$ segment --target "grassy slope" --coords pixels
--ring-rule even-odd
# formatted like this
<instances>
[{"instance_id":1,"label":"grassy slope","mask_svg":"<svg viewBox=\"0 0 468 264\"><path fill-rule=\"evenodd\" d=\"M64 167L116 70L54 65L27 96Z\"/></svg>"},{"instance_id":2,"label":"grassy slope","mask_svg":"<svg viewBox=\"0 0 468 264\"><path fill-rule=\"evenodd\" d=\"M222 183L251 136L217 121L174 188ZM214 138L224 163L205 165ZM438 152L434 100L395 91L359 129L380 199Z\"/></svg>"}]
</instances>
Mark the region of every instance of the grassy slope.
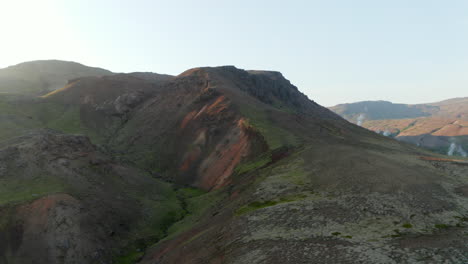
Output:
<instances>
[{"instance_id":1,"label":"grassy slope","mask_svg":"<svg viewBox=\"0 0 468 264\"><path fill-rule=\"evenodd\" d=\"M23 134L35 129L46 128L54 129L66 133L79 133L83 131L83 127L80 120L79 108L75 106L69 106L52 102L48 102L39 98L32 98L21 100L18 96L5 94L0 94L0 125L0 141Z\"/></svg>"},{"instance_id":2,"label":"grassy slope","mask_svg":"<svg viewBox=\"0 0 468 264\"><path fill-rule=\"evenodd\" d=\"M298 138L294 134L287 130L275 124L270 120L269 115L270 114L253 106L245 104L240 107L241 114L247 118L248 125L253 127L263 135L268 144L270 149L276 149L282 146L290 145L293 146L298 144Z\"/></svg>"},{"instance_id":3,"label":"grassy slope","mask_svg":"<svg viewBox=\"0 0 468 264\"><path fill-rule=\"evenodd\" d=\"M203 191L193 188L181 188L170 194L175 198L171 203L159 204L155 207L153 207L156 218L152 221L146 222L139 227L137 232L122 254L116 256L114 260L116 264L129 264L136 263L144 254L147 249L155 246L193 228L202 218L207 210L213 206L222 199L223 195L220 191L207 193ZM158 220L157 215L160 215Z\"/></svg>"},{"instance_id":4,"label":"grassy slope","mask_svg":"<svg viewBox=\"0 0 468 264\"><path fill-rule=\"evenodd\" d=\"M55 193L64 192L67 186L60 180L56 178L50 177L44 176L46 177L38 177L30 180L18 179L15 178L11 179L6 179L4 178L0 179L0 207L10 204L19 204L31 201L40 197L50 194Z\"/></svg>"}]
</instances>

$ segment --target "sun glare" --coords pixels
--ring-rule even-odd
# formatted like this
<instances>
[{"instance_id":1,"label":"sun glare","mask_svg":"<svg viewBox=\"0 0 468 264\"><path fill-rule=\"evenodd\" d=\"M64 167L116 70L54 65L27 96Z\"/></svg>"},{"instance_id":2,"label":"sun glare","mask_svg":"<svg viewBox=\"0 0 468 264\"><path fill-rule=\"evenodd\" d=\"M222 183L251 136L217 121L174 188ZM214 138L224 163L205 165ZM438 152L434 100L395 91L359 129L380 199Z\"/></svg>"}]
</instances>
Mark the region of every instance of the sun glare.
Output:
<instances>
[{"instance_id":1,"label":"sun glare","mask_svg":"<svg viewBox=\"0 0 468 264\"><path fill-rule=\"evenodd\" d=\"M0 45L0 67L4 67L21 61L25 61L37 59L43 59L57 57L57 54L65 54L74 44L71 40L68 32L58 5L53 0L39 1L10 0L10 1L0 1L0 31L2 35Z\"/></svg>"}]
</instances>

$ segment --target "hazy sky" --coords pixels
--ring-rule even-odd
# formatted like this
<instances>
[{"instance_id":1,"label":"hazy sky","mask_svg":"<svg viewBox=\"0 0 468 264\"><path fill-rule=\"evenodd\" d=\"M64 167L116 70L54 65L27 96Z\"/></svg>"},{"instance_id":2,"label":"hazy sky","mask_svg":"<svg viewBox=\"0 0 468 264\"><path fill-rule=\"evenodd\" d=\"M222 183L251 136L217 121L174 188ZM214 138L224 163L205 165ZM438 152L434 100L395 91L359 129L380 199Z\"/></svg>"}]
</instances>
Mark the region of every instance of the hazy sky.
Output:
<instances>
[{"instance_id":1,"label":"hazy sky","mask_svg":"<svg viewBox=\"0 0 468 264\"><path fill-rule=\"evenodd\" d=\"M348 102L380 99L406 103L431 102L453 97L468 96L468 0L390 0L335 0L305 1L245 0L196 0L132 1L68 0L0 0L0 68L26 61L41 59L53 59L70 60L119 72L139 71L178 74L189 68L200 66L234 65L244 69L260 69L280 71L310 98L325 106Z\"/></svg>"}]
</instances>

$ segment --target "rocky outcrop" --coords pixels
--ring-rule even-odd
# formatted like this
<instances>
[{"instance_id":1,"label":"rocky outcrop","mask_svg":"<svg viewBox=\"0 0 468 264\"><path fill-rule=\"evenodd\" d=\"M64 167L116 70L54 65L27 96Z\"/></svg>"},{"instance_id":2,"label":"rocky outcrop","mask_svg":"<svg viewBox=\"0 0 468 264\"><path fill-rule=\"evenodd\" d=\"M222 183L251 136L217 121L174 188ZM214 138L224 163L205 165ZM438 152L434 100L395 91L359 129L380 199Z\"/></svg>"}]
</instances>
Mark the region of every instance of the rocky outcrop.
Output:
<instances>
[{"instance_id":1,"label":"rocky outcrop","mask_svg":"<svg viewBox=\"0 0 468 264\"><path fill-rule=\"evenodd\" d=\"M83 205L76 199L66 194L56 194L43 197L36 200L29 204L20 206L16 209L16 213L14 217L16 220L12 228L16 231L17 241L5 240L9 245L4 247L4 259L6 259L6 263L25 263L33 261L39 263L89 263L99 260L104 252L102 241L96 241L96 237L91 227L83 225L86 220L86 214L83 214Z\"/></svg>"},{"instance_id":2,"label":"rocky outcrop","mask_svg":"<svg viewBox=\"0 0 468 264\"><path fill-rule=\"evenodd\" d=\"M135 228L154 214L153 208L173 196L156 198L167 187L160 182L131 167L120 164L114 161L107 155L100 152L85 136L67 135L48 130L44 130L11 140L6 147L0 149L1 181L0 210L2 214L0 229L0 263L110 263L112 259L125 244L123 243L132 232L139 232Z\"/></svg>"}]
</instances>

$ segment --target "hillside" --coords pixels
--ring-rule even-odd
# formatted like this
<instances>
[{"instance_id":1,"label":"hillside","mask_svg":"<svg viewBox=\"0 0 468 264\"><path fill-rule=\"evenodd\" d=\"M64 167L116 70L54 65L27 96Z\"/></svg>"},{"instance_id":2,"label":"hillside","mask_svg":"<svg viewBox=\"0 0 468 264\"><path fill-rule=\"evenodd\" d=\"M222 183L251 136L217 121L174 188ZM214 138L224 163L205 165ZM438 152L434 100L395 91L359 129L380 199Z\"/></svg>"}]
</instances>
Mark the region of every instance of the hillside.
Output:
<instances>
[{"instance_id":1,"label":"hillside","mask_svg":"<svg viewBox=\"0 0 468 264\"><path fill-rule=\"evenodd\" d=\"M110 71L99 68L88 67L78 63L72 62L53 60L44 60L42 61L35 61L27 62L1 69L0 70L0 93L26 94L39 95L58 89L66 85L69 80L81 77L90 76L100 76L113 74Z\"/></svg>"},{"instance_id":2,"label":"hillside","mask_svg":"<svg viewBox=\"0 0 468 264\"><path fill-rule=\"evenodd\" d=\"M362 124L365 128L394 137L400 140L411 143L442 153L448 153L452 145L456 145L457 151L450 153L454 155L466 156L466 149L468 149L468 98L457 98L434 103L413 105L395 104L388 102L379 101L373 102L363 102L339 105L329 108L351 122Z\"/></svg>"},{"instance_id":3,"label":"hillside","mask_svg":"<svg viewBox=\"0 0 468 264\"><path fill-rule=\"evenodd\" d=\"M429 260L437 262L462 263L467 259L468 160L450 158L376 134L353 124L307 98L279 72L242 70L231 66L194 68L175 76L140 73L75 78L63 87L38 98L1 95L0 106L4 113L0 137L0 179L5 190L0 197L0 250L0 263L31 263L33 258L42 263L236 263L425 263Z\"/></svg>"},{"instance_id":4,"label":"hillside","mask_svg":"<svg viewBox=\"0 0 468 264\"><path fill-rule=\"evenodd\" d=\"M0 148L0 209L1 213L0 238L0 263L94 263L98 261L110 262L116 253L113 249L121 248L124 241L136 239L143 231L146 237L163 238L165 230L164 225L179 216L172 213L182 210L175 193L169 184L150 177L138 169L116 162L108 155L101 152L83 136L66 135L48 130L42 130L12 139ZM155 227L147 230L148 225Z\"/></svg>"}]
</instances>

